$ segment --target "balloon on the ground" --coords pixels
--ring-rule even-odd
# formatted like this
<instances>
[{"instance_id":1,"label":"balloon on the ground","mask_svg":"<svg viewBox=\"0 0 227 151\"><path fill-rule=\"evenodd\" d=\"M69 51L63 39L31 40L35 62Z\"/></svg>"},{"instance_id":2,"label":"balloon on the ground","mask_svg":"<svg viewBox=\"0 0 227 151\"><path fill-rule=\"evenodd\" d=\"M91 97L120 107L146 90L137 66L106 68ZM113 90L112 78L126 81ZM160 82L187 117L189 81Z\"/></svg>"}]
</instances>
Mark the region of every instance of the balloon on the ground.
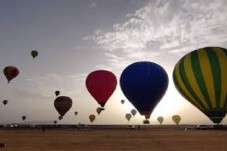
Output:
<instances>
[{"instance_id":1,"label":"balloon on the ground","mask_svg":"<svg viewBox=\"0 0 227 151\"><path fill-rule=\"evenodd\" d=\"M38 56L38 51L36 50L32 50L31 53L31 57L32 55L33 59Z\"/></svg>"},{"instance_id":2,"label":"balloon on the ground","mask_svg":"<svg viewBox=\"0 0 227 151\"><path fill-rule=\"evenodd\" d=\"M91 114L89 117L90 122L93 123L96 117L94 114Z\"/></svg>"},{"instance_id":3,"label":"balloon on the ground","mask_svg":"<svg viewBox=\"0 0 227 151\"><path fill-rule=\"evenodd\" d=\"M130 121L130 120L132 117L133 116L129 113L128 112L125 116L128 121Z\"/></svg>"},{"instance_id":4,"label":"balloon on the ground","mask_svg":"<svg viewBox=\"0 0 227 151\"><path fill-rule=\"evenodd\" d=\"M161 99L165 93L167 89L168 85L168 76L166 72L161 66L157 64L152 62L143 61L141 62L136 62L132 64L125 68L121 75L120 79L120 83L121 89L127 98L134 106L140 114L145 116L147 120L148 119L149 119L152 112Z\"/></svg>"},{"instance_id":5,"label":"balloon on the ground","mask_svg":"<svg viewBox=\"0 0 227 151\"><path fill-rule=\"evenodd\" d=\"M215 123L220 123L225 116L227 112L227 53L227 49L222 48L218 47L207 47L198 49L191 52L182 57L175 66L173 73L173 78L175 86L180 93L185 98L202 112L212 121Z\"/></svg>"},{"instance_id":6,"label":"balloon on the ground","mask_svg":"<svg viewBox=\"0 0 227 151\"><path fill-rule=\"evenodd\" d=\"M64 96L59 96L61 97L57 97L54 102L54 106L57 111L59 114L59 115L63 117L69 110L72 106L72 99L70 97Z\"/></svg>"},{"instance_id":7,"label":"balloon on the ground","mask_svg":"<svg viewBox=\"0 0 227 151\"><path fill-rule=\"evenodd\" d=\"M8 81L8 83L13 79L18 76L19 72L18 68L14 66L6 66L3 71L3 72L5 76Z\"/></svg>"},{"instance_id":8,"label":"balloon on the ground","mask_svg":"<svg viewBox=\"0 0 227 151\"><path fill-rule=\"evenodd\" d=\"M161 116L160 115L157 119L160 124L162 124L164 120L165 119Z\"/></svg>"},{"instance_id":9,"label":"balloon on the ground","mask_svg":"<svg viewBox=\"0 0 227 151\"><path fill-rule=\"evenodd\" d=\"M109 98L115 90L117 84L117 80L115 75L112 72L104 70L97 70L92 72L87 76L86 81L86 85L87 89L89 92L100 105L102 107L104 107Z\"/></svg>"},{"instance_id":10,"label":"balloon on the ground","mask_svg":"<svg viewBox=\"0 0 227 151\"><path fill-rule=\"evenodd\" d=\"M174 124L175 122L178 126L181 120L181 116L179 115L174 115L173 114L172 119L174 122Z\"/></svg>"}]
</instances>

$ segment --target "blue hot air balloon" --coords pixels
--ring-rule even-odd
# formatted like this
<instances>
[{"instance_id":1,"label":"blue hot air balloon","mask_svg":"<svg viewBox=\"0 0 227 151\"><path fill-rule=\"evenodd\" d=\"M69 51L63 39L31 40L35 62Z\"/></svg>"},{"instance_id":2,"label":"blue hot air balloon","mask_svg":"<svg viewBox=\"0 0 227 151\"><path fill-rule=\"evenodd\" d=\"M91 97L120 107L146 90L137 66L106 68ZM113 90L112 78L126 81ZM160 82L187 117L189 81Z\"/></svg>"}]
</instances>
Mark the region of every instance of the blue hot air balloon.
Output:
<instances>
[{"instance_id":1,"label":"blue hot air balloon","mask_svg":"<svg viewBox=\"0 0 227 151\"><path fill-rule=\"evenodd\" d=\"M141 115L143 115L148 119L149 119L152 112L165 93L167 89L168 85L168 76L166 72L161 66L157 64L152 62L143 61L141 62L136 62L132 64L125 68L121 75L120 79L120 83L121 89L128 100L131 102Z\"/></svg>"}]
</instances>

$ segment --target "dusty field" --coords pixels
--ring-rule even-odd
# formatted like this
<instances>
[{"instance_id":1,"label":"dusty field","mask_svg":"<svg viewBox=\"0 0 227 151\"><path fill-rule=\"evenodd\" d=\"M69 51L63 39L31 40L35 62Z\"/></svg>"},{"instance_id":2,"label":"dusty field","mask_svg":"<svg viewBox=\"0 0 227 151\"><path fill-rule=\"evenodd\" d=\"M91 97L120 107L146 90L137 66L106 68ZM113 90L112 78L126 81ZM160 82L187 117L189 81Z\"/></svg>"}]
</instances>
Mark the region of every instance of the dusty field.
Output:
<instances>
[{"instance_id":1,"label":"dusty field","mask_svg":"<svg viewBox=\"0 0 227 151\"><path fill-rule=\"evenodd\" d=\"M200 130L191 130L185 131L179 128L178 129L174 128L143 128L138 130L122 129L90 129L86 130L70 129L47 129L44 133L40 130L36 129L24 129L14 130L0 129L0 142L4 142L8 145L4 148L0 148L0 150L7 151L11 151L15 150L22 151L39 151L43 150L52 151L110 151L120 150L125 151L227 151L227 131L207 130L204 131Z\"/></svg>"}]
</instances>

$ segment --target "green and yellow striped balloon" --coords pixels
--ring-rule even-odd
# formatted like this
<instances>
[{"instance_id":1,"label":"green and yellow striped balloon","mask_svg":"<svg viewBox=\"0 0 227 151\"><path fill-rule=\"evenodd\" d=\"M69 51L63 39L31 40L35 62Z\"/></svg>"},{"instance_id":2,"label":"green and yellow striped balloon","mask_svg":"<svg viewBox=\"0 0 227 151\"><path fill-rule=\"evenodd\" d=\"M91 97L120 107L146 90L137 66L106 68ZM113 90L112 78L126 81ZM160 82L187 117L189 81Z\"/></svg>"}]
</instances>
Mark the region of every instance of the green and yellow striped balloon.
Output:
<instances>
[{"instance_id":1,"label":"green and yellow striped balloon","mask_svg":"<svg viewBox=\"0 0 227 151\"><path fill-rule=\"evenodd\" d=\"M227 49L222 48L218 47L205 47L191 52L183 57L179 61L175 66L173 73L173 77L174 83L177 89L184 97L201 111L215 123L220 123L225 116L227 112L227 60L226 55L227 57Z\"/></svg>"}]
</instances>

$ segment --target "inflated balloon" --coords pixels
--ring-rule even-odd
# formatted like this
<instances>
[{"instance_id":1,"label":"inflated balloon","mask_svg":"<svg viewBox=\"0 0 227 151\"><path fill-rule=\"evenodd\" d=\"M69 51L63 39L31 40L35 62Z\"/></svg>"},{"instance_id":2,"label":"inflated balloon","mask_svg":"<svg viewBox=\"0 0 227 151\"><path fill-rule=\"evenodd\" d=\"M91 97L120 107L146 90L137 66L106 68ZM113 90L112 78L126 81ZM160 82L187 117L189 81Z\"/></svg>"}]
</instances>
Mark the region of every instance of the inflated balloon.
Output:
<instances>
[{"instance_id":1,"label":"inflated balloon","mask_svg":"<svg viewBox=\"0 0 227 151\"><path fill-rule=\"evenodd\" d=\"M93 113L92 115L89 116L89 119L91 123L93 123L96 117Z\"/></svg>"},{"instance_id":2,"label":"inflated balloon","mask_svg":"<svg viewBox=\"0 0 227 151\"><path fill-rule=\"evenodd\" d=\"M55 90L55 94L57 97L60 93L61 92L57 90L56 92Z\"/></svg>"},{"instance_id":3,"label":"inflated balloon","mask_svg":"<svg viewBox=\"0 0 227 151\"><path fill-rule=\"evenodd\" d=\"M160 124L162 124L164 120L165 119L161 116L160 115L157 119Z\"/></svg>"},{"instance_id":4,"label":"inflated balloon","mask_svg":"<svg viewBox=\"0 0 227 151\"><path fill-rule=\"evenodd\" d=\"M99 115L104 109L105 108L98 107L96 110L96 111Z\"/></svg>"},{"instance_id":5,"label":"inflated balloon","mask_svg":"<svg viewBox=\"0 0 227 151\"><path fill-rule=\"evenodd\" d=\"M14 66L6 66L3 71L4 74L8 81L8 83L13 79L18 76L19 72L19 70Z\"/></svg>"},{"instance_id":6,"label":"inflated balloon","mask_svg":"<svg viewBox=\"0 0 227 151\"><path fill-rule=\"evenodd\" d=\"M159 65L155 63L151 62L147 62L143 61L144 62L137 62L132 64L125 68L121 75L120 79L120 83L121 89L127 98L134 106L140 114L145 116L147 120L148 119L149 119L152 112L165 93L167 89L168 85L168 77L166 71Z\"/></svg>"},{"instance_id":7,"label":"inflated balloon","mask_svg":"<svg viewBox=\"0 0 227 151\"><path fill-rule=\"evenodd\" d=\"M134 108L133 110L132 108L131 113L134 117L135 116L137 112Z\"/></svg>"},{"instance_id":8,"label":"inflated balloon","mask_svg":"<svg viewBox=\"0 0 227 151\"><path fill-rule=\"evenodd\" d=\"M181 119L180 115L174 115L173 114L172 119L177 125L180 123Z\"/></svg>"},{"instance_id":9,"label":"inflated balloon","mask_svg":"<svg viewBox=\"0 0 227 151\"><path fill-rule=\"evenodd\" d=\"M32 49L31 54L33 58L33 59L38 56L38 51L37 50L33 50Z\"/></svg>"},{"instance_id":10,"label":"inflated balloon","mask_svg":"<svg viewBox=\"0 0 227 151\"><path fill-rule=\"evenodd\" d=\"M8 102L8 100L4 100L2 101L3 105L6 105Z\"/></svg>"},{"instance_id":11,"label":"inflated balloon","mask_svg":"<svg viewBox=\"0 0 227 151\"><path fill-rule=\"evenodd\" d=\"M57 120L54 120L54 124L57 124Z\"/></svg>"},{"instance_id":12,"label":"inflated balloon","mask_svg":"<svg viewBox=\"0 0 227 151\"><path fill-rule=\"evenodd\" d=\"M69 110L72 106L72 99L70 97L64 96L59 96L61 97L57 97L54 102L54 105L59 114L59 115L63 117Z\"/></svg>"},{"instance_id":13,"label":"inflated balloon","mask_svg":"<svg viewBox=\"0 0 227 151\"><path fill-rule=\"evenodd\" d=\"M112 72L104 70L97 70L92 72L87 76L86 81L86 86L89 92L94 98L101 106L102 107L104 107L110 96L111 96L115 89L117 84L117 80L115 75Z\"/></svg>"},{"instance_id":14,"label":"inflated balloon","mask_svg":"<svg viewBox=\"0 0 227 151\"><path fill-rule=\"evenodd\" d=\"M121 100L121 104L124 104L125 102L125 100Z\"/></svg>"},{"instance_id":15,"label":"inflated balloon","mask_svg":"<svg viewBox=\"0 0 227 151\"><path fill-rule=\"evenodd\" d=\"M130 120L132 117L133 116L129 113L128 112L125 116L128 121L130 121Z\"/></svg>"},{"instance_id":16,"label":"inflated balloon","mask_svg":"<svg viewBox=\"0 0 227 151\"><path fill-rule=\"evenodd\" d=\"M75 115L79 115L78 114L77 110L76 112L74 112Z\"/></svg>"},{"instance_id":17,"label":"inflated balloon","mask_svg":"<svg viewBox=\"0 0 227 151\"><path fill-rule=\"evenodd\" d=\"M23 122L25 120L26 120L27 117L24 115L22 117Z\"/></svg>"},{"instance_id":18,"label":"inflated balloon","mask_svg":"<svg viewBox=\"0 0 227 151\"><path fill-rule=\"evenodd\" d=\"M178 62L175 66L173 73L173 77L174 83L177 89L180 93L183 96L191 103L207 116L212 121L215 123L220 123L225 116L227 112L227 56L227 49L222 48L218 47L205 47L191 52L187 54L182 58Z\"/></svg>"}]
</instances>

